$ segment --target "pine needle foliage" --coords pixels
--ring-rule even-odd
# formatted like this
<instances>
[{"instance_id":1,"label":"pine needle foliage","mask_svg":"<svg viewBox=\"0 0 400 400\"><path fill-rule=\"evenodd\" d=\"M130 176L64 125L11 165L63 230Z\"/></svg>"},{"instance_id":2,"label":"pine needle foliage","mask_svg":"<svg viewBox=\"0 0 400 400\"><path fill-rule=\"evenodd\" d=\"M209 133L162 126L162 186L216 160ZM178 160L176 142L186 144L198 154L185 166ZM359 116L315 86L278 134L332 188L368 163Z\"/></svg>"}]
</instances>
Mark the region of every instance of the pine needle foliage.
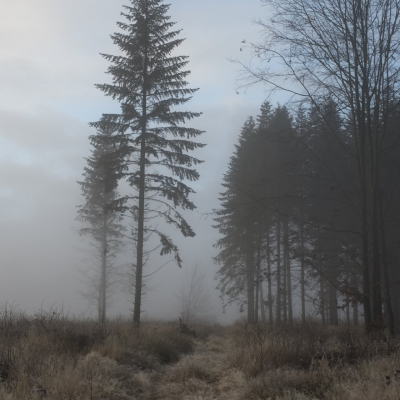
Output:
<instances>
[{"instance_id":1,"label":"pine needle foliage","mask_svg":"<svg viewBox=\"0 0 400 400\"><path fill-rule=\"evenodd\" d=\"M195 233L178 210L194 210L195 206L188 196L195 191L183 182L184 180L195 181L199 178L198 172L193 167L203 162L187 153L205 146L192 140L204 132L184 126L185 122L201 115L197 112L182 111L182 106L189 101L197 90L188 88L186 78L191 71L184 70L188 62L188 57L175 55L175 49L185 40L178 38L180 30L172 30L174 24L167 15L169 7L161 0L131 0L129 6L124 6L125 11L121 14L127 21L116 23L121 30L111 36L120 51L120 55L101 54L110 64L107 72L112 76L112 83L95 85L106 95L118 101L121 107L121 112L116 114L104 114L100 121L90 124L96 127L105 127L115 132L114 140L125 148L125 154L119 159L126 167L125 176L130 185L135 189L135 194L129 197L134 201L133 209L137 219L137 252L134 321L139 326L143 259L143 243L149 231L159 236L161 248L161 255L173 253L178 266L182 264L178 249L169 236L154 228L145 225L145 221L152 220L157 217L162 217L166 223L176 226L185 237L193 237Z\"/></svg>"},{"instance_id":2,"label":"pine needle foliage","mask_svg":"<svg viewBox=\"0 0 400 400\"><path fill-rule=\"evenodd\" d=\"M249 117L242 128L238 145L235 145L235 151L230 160L227 172L224 176L222 185L225 190L221 194L221 209L217 210L216 224L215 226L223 236L215 245L220 251L215 260L221 267L216 275L221 279L218 287L221 291L222 297L228 296L228 303L238 301L242 306L244 301L243 294L246 290L247 278L246 258L248 237L252 235L252 227L259 215L255 215L254 200L252 196L254 189L252 178L254 174L254 153L256 149L256 122L253 117Z\"/></svg>"}]
</instances>

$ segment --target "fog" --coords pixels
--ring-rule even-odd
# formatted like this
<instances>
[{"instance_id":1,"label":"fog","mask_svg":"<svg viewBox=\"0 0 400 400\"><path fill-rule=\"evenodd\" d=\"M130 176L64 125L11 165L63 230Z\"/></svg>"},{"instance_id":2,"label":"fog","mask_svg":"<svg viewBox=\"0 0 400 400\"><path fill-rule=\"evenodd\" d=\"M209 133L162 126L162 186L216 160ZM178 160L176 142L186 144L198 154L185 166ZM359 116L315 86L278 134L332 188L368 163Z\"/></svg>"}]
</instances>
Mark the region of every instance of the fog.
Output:
<instances>
[{"instance_id":1,"label":"fog","mask_svg":"<svg viewBox=\"0 0 400 400\"><path fill-rule=\"evenodd\" d=\"M78 271L87 265L86 242L78 235L77 206L83 202L77 181L81 179L85 160L90 151L88 136L95 132L87 123L100 119L102 114L119 110L119 104L104 96L93 84L109 82L110 77L105 74L108 64L98 53L114 54L116 50L109 35L116 31L124 1L88 0L84 1L38 0L3 1L0 19L0 144L0 209L2 225L0 247L2 274L0 282L0 304L11 303L30 314L42 308L61 307L72 316L96 316L94 309L88 310L88 302L79 294L83 288ZM265 12L258 0L201 1L174 0L168 13L186 40L179 48L179 53L190 57L190 87L201 88L187 107L193 111L200 111L204 114L190 125L205 132L200 141L208 145L197 155L206 162L198 168L202 178L193 186L197 193L191 198L199 208L186 216L196 233L196 237L185 239L176 231L174 238L181 250L185 268L179 269L172 261L148 281L149 291L143 302L144 315L149 318L178 318L176 294L181 289L185 275L195 263L199 263L206 269L208 286L213 307L211 311L223 323L230 322L239 315L236 307L230 307L224 315L214 279L217 268L211 259L216 253L213 247L219 233L211 227L213 217L205 215L217 207L221 181L242 125L248 115L256 115L265 95L261 87L237 94L237 67L227 59L244 59L249 55L240 49L242 40L258 41L259 32L251 21ZM130 297L122 292L117 297L108 315L130 315ZM125 248L125 257L129 259L129 248Z\"/></svg>"}]
</instances>

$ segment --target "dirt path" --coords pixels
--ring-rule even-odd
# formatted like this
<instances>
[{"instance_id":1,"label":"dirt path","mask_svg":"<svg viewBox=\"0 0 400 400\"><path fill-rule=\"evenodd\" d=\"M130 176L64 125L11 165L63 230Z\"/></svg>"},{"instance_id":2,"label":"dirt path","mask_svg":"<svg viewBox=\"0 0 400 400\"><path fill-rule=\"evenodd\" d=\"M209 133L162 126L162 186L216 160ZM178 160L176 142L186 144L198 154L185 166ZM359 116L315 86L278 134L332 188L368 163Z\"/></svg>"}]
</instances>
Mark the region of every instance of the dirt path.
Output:
<instances>
[{"instance_id":1,"label":"dirt path","mask_svg":"<svg viewBox=\"0 0 400 400\"><path fill-rule=\"evenodd\" d=\"M195 351L191 354L183 356L177 364L161 367L158 371L151 373L142 373L137 376L141 379L142 386L147 388L138 399L143 400L212 400L216 399L221 400L232 400L236 397L231 393L232 385L232 374L226 375L226 357L229 344L224 338L216 336L212 336L206 341L196 340Z\"/></svg>"}]
</instances>

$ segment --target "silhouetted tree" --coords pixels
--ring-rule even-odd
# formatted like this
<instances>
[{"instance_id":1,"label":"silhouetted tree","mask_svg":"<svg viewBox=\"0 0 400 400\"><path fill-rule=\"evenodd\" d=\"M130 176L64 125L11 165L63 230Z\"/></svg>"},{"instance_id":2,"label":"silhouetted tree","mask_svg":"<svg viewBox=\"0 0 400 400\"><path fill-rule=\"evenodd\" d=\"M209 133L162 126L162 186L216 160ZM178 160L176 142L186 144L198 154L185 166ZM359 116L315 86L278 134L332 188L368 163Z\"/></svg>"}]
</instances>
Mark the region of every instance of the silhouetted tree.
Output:
<instances>
[{"instance_id":1,"label":"silhouetted tree","mask_svg":"<svg viewBox=\"0 0 400 400\"><path fill-rule=\"evenodd\" d=\"M122 31L111 36L122 55L101 54L111 64L107 71L113 78L112 84L95 85L106 94L121 103L121 112L117 114L104 114L100 121L92 124L97 127L106 127L119 133L114 139L126 147L126 155L123 162L126 167L125 177L137 193L131 196L135 203L134 209L137 220L137 247L134 308L133 323L139 328L142 293L144 233L150 231L159 236L161 247L161 255L174 253L176 262L180 267L182 261L177 247L170 238L156 227L145 226L145 211L149 214L148 218L162 217L168 224L176 226L185 237L196 235L177 208L192 210L196 207L187 197L194 191L182 181L186 180L194 181L200 178L198 172L192 167L202 161L186 153L204 146L191 140L203 132L180 125L201 114L187 111L173 111L173 107L183 105L190 100L197 89L188 89L185 79L191 71L183 70L188 62L187 57L175 55L175 49L182 43L183 39L178 39L179 30L171 30L174 24L167 15L169 7L160 0L131 0L131 6L124 6L126 13L122 13L127 22L117 22ZM145 210L146 203L150 204L150 208Z\"/></svg>"},{"instance_id":2,"label":"silhouetted tree","mask_svg":"<svg viewBox=\"0 0 400 400\"><path fill-rule=\"evenodd\" d=\"M95 256L100 265L99 272L89 279L98 305L99 320L104 323L106 318L107 300L116 282L116 274L113 268L113 260L120 249L125 228L121 223L122 218L117 209L124 205L125 199L118 200L117 186L123 172L120 165L118 149L110 143L112 132L100 130L92 139L92 155L86 159L87 165L84 169L84 180L79 182L84 200L84 204L78 207L78 220L85 224L80 230L80 234L89 236L95 249Z\"/></svg>"},{"instance_id":3,"label":"silhouetted tree","mask_svg":"<svg viewBox=\"0 0 400 400\"><path fill-rule=\"evenodd\" d=\"M220 280L219 287L223 296L228 296L229 301L239 301L242 305L247 302L247 317L250 323L254 321L255 268L254 255L255 223L257 216L252 195L255 188L253 184L254 170L254 165L252 156L255 150L256 124L253 117L249 117L243 126L235 152L229 163L227 172L224 176L222 185L225 189L220 198L222 208L217 211L216 224L215 226L223 236L215 245L222 250L215 259L217 263L222 265L217 274ZM245 293L246 301L240 297Z\"/></svg>"}]
</instances>

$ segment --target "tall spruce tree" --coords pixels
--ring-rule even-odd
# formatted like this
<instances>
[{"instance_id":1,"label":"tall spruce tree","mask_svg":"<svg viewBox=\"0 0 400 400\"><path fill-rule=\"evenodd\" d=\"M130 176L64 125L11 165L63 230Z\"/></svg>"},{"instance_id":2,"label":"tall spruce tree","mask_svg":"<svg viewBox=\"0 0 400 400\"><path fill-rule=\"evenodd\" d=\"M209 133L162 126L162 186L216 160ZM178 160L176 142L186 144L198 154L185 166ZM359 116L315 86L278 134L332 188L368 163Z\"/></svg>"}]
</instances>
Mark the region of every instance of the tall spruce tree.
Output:
<instances>
[{"instance_id":1,"label":"tall spruce tree","mask_svg":"<svg viewBox=\"0 0 400 400\"><path fill-rule=\"evenodd\" d=\"M78 206L78 218L84 225L80 230L80 234L89 236L92 240L92 244L95 250L95 258L99 261L100 267L90 281L98 306L99 320L104 323L106 318L107 300L110 296L110 290L115 282L112 272L113 260L121 246L124 233L124 226L120 223L122 219L118 212L118 207L124 207L124 199L118 200L117 186L122 172L118 157L119 151L111 144L112 132L108 131L100 131L92 137L92 155L86 159L87 165L84 169L84 180L79 183L84 200L84 204Z\"/></svg>"},{"instance_id":2,"label":"tall spruce tree","mask_svg":"<svg viewBox=\"0 0 400 400\"><path fill-rule=\"evenodd\" d=\"M253 118L249 117L243 126L235 152L229 163L227 172L224 176L222 186L226 189L221 195L221 209L217 211L216 224L215 226L223 236L215 245L220 251L215 260L221 266L217 274L220 280L218 287L221 291L222 296L228 296L228 302L237 301L243 307L247 302L247 316L249 323L254 321L254 283L255 274L254 253L255 223L258 218L252 194L257 189L252 180L254 172L254 160L255 146L256 124Z\"/></svg>"},{"instance_id":3,"label":"tall spruce tree","mask_svg":"<svg viewBox=\"0 0 400 400\"><path fill-rule=\"evenodd\" d=\"M176 261L181 267L181 260L178 248L168 236L157 229L145 226L145 211L153 214L151 219L156 216L164 218L166 223L174 225L187 237L196 235L177 208L192 210L196 207L187 197L194 191L182 180L196 181L199 177L198 172L191 167L200 163L199 159L189 156L187 152L205 146L190 140L200 135L203 131L178 125L202 114L188 111L173 111L172 107L184 105L198 89L188 89L185 79L191 71L183 70L188 62L188 57L175 55L174 50L185 40L176 38L181 30L171 30L174 24L167 15L169 5L164 4L162 0L131 0L129 6L124 6L126 12L122 13L127 22L117 22L122 31L111 36L122 55L101 54L111 64L107 71L113 78L112 83L96 85L101 91L121 103L121 112L117 114L104 114L101 120L91 124L96 127L102 126L118 132L114 139L126 148L126 154L122 160L127 169L125 175L129 183L137 191L130 198L135 201L135 213L137 220L137 243L134 312L133 318L135 326L139 328L141 308L144 240L147 228L159 236L161 245L161 255L174 253ZM147 204L154 204L153 208L147 208Z\"/></svg>"}]
</instances>

